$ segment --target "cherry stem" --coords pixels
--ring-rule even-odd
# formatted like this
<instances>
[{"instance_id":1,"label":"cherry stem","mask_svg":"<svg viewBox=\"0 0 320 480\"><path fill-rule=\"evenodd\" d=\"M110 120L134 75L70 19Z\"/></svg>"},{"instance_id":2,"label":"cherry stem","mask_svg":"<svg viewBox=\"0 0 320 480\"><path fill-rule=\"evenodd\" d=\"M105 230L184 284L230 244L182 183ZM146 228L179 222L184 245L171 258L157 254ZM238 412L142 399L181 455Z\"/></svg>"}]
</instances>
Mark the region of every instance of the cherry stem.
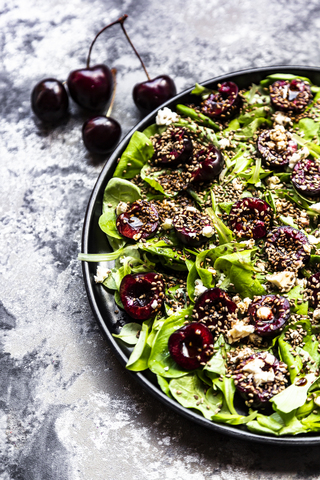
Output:
<instances>
[{"instance_id":1,"label":"cherry stem","mask_svg":"<svg viewBox=\"0 0 320 480\"><path fill-rule=\"evenodd\" d=\"M110 117L112 110L115 98L117 82L116 81L116 76L117 70L114 68L112 68L111 71L113 79L113 91L111 101L107 112L106 117Z\"/></svg>"},{"instance_id":2,"label":"cherry stem","mask_svg":"<svg viewBox=\"0 0 320 480\"><path fill-rule=\"evenodd\" d=\"M103 32L110 27L116 24L118 24L120 23L122 27L124 21L125 21L128 16L128 15L125 14L117 20L113 22L106 26L98 32L91 44L89 50L86 65L87 68L89 68L90 64L90 60L92 49L97 39L100 35Z\"/></svg>"},{"instance_id":3,"label":"cherry stem","mask_svg":"<svg viewBox=\"0 0 320 480\"><path fill-rule=\"evenodd\" d=\"M151 80L151 79L145 66L145 65L136 49L135 48L124 26L124 22L127 17L126 14L123 18L123 20L119 19L120 20L121 27L129 43L134 51L140 62L144 70L149 81Z\"/></svg>"}]
</instances>

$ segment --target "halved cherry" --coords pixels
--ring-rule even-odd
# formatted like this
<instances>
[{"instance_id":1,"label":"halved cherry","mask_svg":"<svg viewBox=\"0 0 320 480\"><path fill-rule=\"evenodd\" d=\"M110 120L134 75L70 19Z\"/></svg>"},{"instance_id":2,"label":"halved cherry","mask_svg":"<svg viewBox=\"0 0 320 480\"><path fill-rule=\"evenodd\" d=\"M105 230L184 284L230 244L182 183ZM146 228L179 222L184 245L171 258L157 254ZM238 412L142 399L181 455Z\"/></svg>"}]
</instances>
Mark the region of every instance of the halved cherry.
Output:
<instances>
[{"instance_id":1,"label":"halved cherry","mask_svg":"<svg viewBox=\"0 0 320 480\"><path fill-rule=\"evenodd\" d=\"M318 308L320 301L320 272L316 272L308 278L307 283L307 292L309 301L311 306L316 309Z\"/></svg>"},{"instance_id":2,"label":"halved cherry","mask_svg":"<svg viewBox=\"0 0 320 480\"><path fill-rule=\"evenodd\" d=\"M273 337L279 335L290 316L290 303L286 298L278 295L265 295L253 302L249 305L248 314L251 321L254 325L256 334L262 337Z\"/></svg>"},{"instance_id":3,"label":"halved cherry","mask_svg":"<svg viewBox=\"0 0 320 480\"><path fill-rule=\"evenodd\" d=\"M160 135L155 135L153 138L153 144L155 152L153 158L153 162L157 165L162 166L173 167L187 162L191 156L193 151L193 144L185 129L178 127L170 127Z\"/></svg>"},{"instance_id":4,"label":"halved cherry","mask_svg":"<svg viewBox=\"0 0 320 480\"><path fill-rule=\"evenodd\" d=\"M208 98L201 103L201 111L206 115L212 118L223 119L231 116L237 111L240 106L242 102L241 98L239 94L239 89L237 85L233 82L223 82L219 87L217 93L211 93Z\"/></svg>"},{"instance_id":5,"label":"halved cherry","mask_svg":"<svg viewBox=\"0 0 320 480\"><path fill-rule=\"evenodd\" d=\"M186 325L176 331L169 337L168 346L170 355L179 366L187 370L192 370L198 368L209 360L213 353L213 338L209 329L205 326L203 324L194 322Z\"/></svg>"},{"instance_id":6,"label":"halved cherry","mask_svg":"<svg viewBox=\"0 0 320 480\"><path fill-rule=\"evenodd\" d=\"M194 182L208 181L213 179L220 174L223 168L224 164L224 160L220 150L219 150L213 145L209 144L208 146L203 148L194 155L194 159L197 163L194 168L192 172L192 177Z\"/></svg>"},{"instance_id":7,"label":"halved cherry","mask_svg":"<svg viewBox=\"0 0 320 480\"><path fill-rule=\"evenodd\" d=\"M291 180L293 184L297 191L304 195L312 197L320 195L320 163L314 159L306 158L299 161L295 166L292 175Z\"/></svg>"},{"instance_id":8,"label":"halved cherry","mask_svg":"<svg viewBox=\"0 0 320 480\"><path fill-rule=\"evenodd\" d=\"M311 101L313 97L310 86L307 82L299 79L294 79L290 81L283 80L279 80L273 83L269 88L271 101L274 106L278 109L285 111L291 111L295 113L298 113L303 111Z\"/></svg>"},{"instance_id":9,"label":"halved cherry","mask_svg":"<svg viewBox=\"0 0 320 480\"><path fill-rule=\"evenodd\" d=\"M287 378L287 366L284 362L280 362L276 357L268 352L257 352L250 356L240 360L233 372L233 376L237 391L248 400L251 406L256 407L265 406L274 395L285 389L285 385L288 381Z\"/></svg>"},{"instance_id":10,"label":"halved cherry","mask_svg":"<svg viewBox=\"0 0 320 480\"><path fill-rule=\"evenodd\" d=\"M198 210L194 207L188 207L173 217L173 225L178 239L185 245L196 247L207 241L213 236L214 232L210 218Z\"/></svg>"},{"instance_id":11,"label":"halved cherry","mask_svg":"<svg viewBox=\"0 0 320 480\"><path fill-rule=\"evenodd\" d=\"M258 198L252 197L246 197L236 202L232 207L229 216L229 223L231 227L239 237L246 238L260 239L266 236L272 220L272 209L266 202Z\"/></svg>"},{"instance_id":12,"label":"halved cherry","mask_svg":"<svg viewBox=\"0 0 320 480\"><path fill-rule=\"evenodd\" d=\"M116 224L119 233L125 237L134 240L145 239L153 236L159 227L159 215L153 204L143 200L137 200L131 204L128 210L117 217Z\"/></svg>"},{"instance_id":13,"label":"halved cherry","mask_svg":"<svg viewBox=\"0 0 320 480\"><path fill-rule=\"evenodd\" d=\"M162 305L164 297L164 283L161 275L153 272L148 273L130 274L125 276L122 280L120 287L120 295L121 301L126 312L135 319L143 321L155 315L160 309Z\"/></svg>"},{"instance_id":14,"label":"halved cherry","mask_svg":"<svg viewBox=\"0 0 320 480\"><path fill-rule=\"evenodd\" d=\"M258 150L261 155L264 162L268 168L277 169L281 169L288 165L292 156L297 150L297 144L291 137L289 132L285 131L283 127L279 126L274 129L263 131L258 138L257 145Z\"/></svg>"},{"instance_id":15,"label":"halved cherry","mask_svg":"<svg viewBox=\"0 0 320 480\"><path fill-rule=\"evenodd\" d=\"M207 326L217 326L219 321L222 329L226 322L229 314L234 314L237 308L237 304L231 300L226 292L218 287L210 288L200 295L195 303L193 316L196 321L203 323Z\"/></svg>"},{"instance_id":16,"label":"halved cherry","mask_svg":"<svg viewBox=\"0 0 320 480\"><path fill-rule=\"evenodd\" d=\"M283 271L287 270L292 271L296 271L304 266L310 259L311 246L305 234L295 228L288 226L282 226L274 229L268 233L265 245L266 252L270 263L271 263L275 271Z\"/></svg>"}]
</instances>

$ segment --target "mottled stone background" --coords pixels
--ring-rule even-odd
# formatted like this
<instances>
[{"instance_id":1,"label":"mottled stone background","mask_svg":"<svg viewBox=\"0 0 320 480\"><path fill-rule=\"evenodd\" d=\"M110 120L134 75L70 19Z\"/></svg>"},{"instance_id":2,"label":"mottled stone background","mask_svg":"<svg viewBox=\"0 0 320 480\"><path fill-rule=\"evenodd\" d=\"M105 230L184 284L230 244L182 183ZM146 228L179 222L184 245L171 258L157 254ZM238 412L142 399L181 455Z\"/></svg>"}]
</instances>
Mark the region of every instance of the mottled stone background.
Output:
<instances>
[{"instance_id":1,"label":"mottled stone background","mask_svg":"<svg viewBox=\"0 0 320 480\"><path fill-rule=\"evenodd\" d=\"M120 365L100 334L87 301L80 265L77 259L84 215L89 196L103 165L86 153L81 140L81 126L86 116L72 103L70 120L52 130L42 127L30 110L30 92L36 82L49 75L65 81L70 70L84 66L89 44L98 30L124 13L129 15L126 25L152 76L168 73L176 80L178 91L219 74L249 67L281 64L320 65L320 5L318 1L234 0L122 0L0 0L0 112L1 277L0 284L0 480L152 480L289 479L320 479L320 460L317 448L274 448L242 442L207 431L169 411L143 391ZM139 116L131 98L132 87L138 81L144 80L144 73L117 27L100 37L92 56L92 64L103 62L118 69L118 90L113 115L121 123L124 135L138 122Z\"/></svg>"}]
</instances>

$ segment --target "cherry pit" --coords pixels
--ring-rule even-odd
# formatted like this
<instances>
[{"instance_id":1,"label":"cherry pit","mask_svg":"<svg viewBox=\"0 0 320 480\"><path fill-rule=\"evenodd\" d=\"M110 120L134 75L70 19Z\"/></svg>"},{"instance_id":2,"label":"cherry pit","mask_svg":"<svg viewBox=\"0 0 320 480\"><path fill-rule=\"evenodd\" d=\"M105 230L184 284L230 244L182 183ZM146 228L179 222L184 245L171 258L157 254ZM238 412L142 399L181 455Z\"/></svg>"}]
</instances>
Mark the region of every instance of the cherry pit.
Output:
<instances>
[{"instance_id":1,"label":"cherry pit","mask_svg":"<svg viewBox=\"0 0 320 480\"><path fill-rule=\"evenodd\" d=\"M127 33L123 23L129 16L125 14L117 20L106 26L97 33L90 46L85 67L70 72L67 81L62 82L53 78L47 78L42 80L33 88L31 96L31 105L34 113L44 124L54 124L66 118L69 112L69 97L67 91L74 102L82 108L95 113L96 115L86 120L82 128L82 136L84 144L88 151L95 154L107 154L115 148L121 138L121 125L110 116L113 107L116 91L116 69L103 64L90 66L90 59L93 46L102 32L119 23L125 36L141 64L147 76L147 81L136 84L133 89L133 100L138 109L144 114L149 113L171 98L176 94L176 88L173 80L167 75L161 75L151 79L143 62ZM109 108L105 116L103 113L110 100Z\"/></svg>"}]
</instances>

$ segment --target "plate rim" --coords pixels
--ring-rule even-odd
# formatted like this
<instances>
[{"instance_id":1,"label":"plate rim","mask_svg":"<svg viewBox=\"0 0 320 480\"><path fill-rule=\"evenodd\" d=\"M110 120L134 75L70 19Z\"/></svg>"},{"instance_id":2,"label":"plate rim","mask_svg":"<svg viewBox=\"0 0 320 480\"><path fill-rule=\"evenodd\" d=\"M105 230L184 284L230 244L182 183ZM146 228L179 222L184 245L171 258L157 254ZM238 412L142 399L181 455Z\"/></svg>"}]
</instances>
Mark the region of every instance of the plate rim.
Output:
<instances>
[{"instance_id":1,"label":"plate rim","mask_svg":"<svg viewBox=\"0 0 320 480\"><path fill-rule=\"evenodd\" d=\"M132 372L126 369L127 372L155 398L159 400L175 412L203 427L217 433L230 436L237 439L272 445L309 446L320 444L320 436L309 433L298 436L279 437L257 434L242 429L238 426L234 427L227 424L214 423L190 409L184 407L174 400L165 395L160 388L155 386L142 372ZM88 253L89 237L95 209L98 197L103 193L106 183L111 177L110 173L115 166L118 158L122 154L134 132L144 130L154 118L156 113L159 109L176 103L181 98L190 93L194 86L184 90L139 121L124 137L110 156L100 173L91 192L85 213L82 231L81 248L83 253ZM96 294L93 289L94 283L89 267L89 262L82 261L82 269L85 288L90 306L102 333L124 369L128 358L114 338L106 325L97 303ZM220 75L199 83L201 85L206 86L223 81L230 80L235 77L257 74L262 74L266 75L274 73L289 73L296 72L306 76L311 73L320 75L320 67L297 65L274 65L244 69Z\"/></svg>"}]
</instances>

